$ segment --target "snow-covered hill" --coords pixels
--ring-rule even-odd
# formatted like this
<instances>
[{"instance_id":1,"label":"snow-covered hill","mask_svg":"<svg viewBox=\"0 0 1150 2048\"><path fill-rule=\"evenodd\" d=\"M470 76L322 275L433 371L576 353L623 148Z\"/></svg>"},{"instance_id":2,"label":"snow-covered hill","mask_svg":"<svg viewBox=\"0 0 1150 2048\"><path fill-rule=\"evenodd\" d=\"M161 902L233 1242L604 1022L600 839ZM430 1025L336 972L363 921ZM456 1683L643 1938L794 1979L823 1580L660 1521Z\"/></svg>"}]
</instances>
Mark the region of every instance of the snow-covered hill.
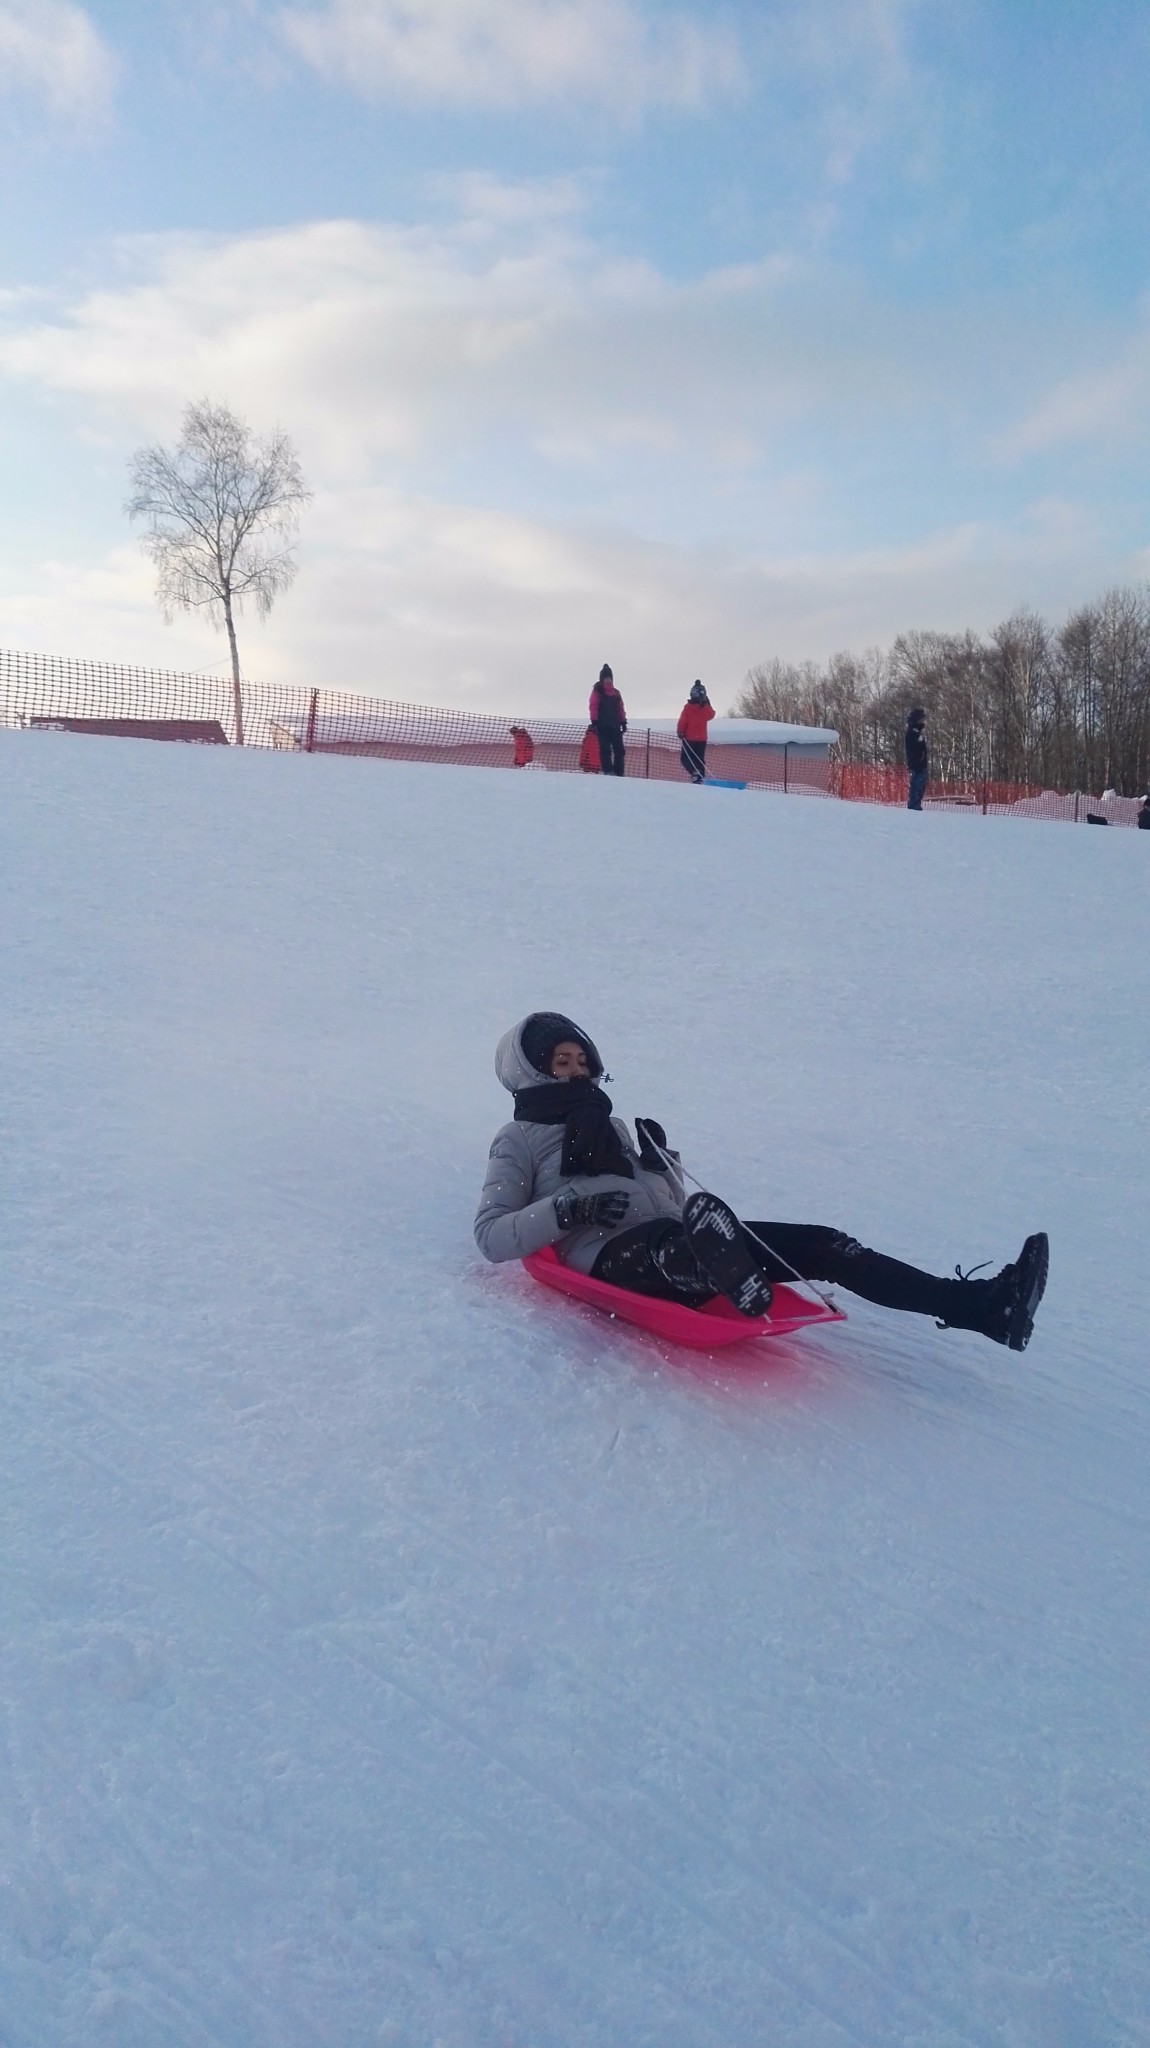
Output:
<instances>
[{"instance_id":1,"label":"snow-covered hill","mask_svg":"<svg viewBox=\"0 0 1150 2048\"><path fill-rule=\"evenodd\" d=\"M1148 1421L1145 1273L1150 840L674 787L0 733L3 981L3 1556L0 2041L13 2048L945 2048L1112 2048L1146 2041ZM1026 1356L851 1302L847 1326L718 1362L674 1354L478 1261L470 1225L491 1134L508 1111L490 1065L497 1034L533 1006L574 1013L604 1050L619 1112L659 1115L697 1175L747 1212L827 1221L935 1268L1012 1256L1030 1228L1050 1230L1053 1277Z\"/></svg>"}]
</instances>

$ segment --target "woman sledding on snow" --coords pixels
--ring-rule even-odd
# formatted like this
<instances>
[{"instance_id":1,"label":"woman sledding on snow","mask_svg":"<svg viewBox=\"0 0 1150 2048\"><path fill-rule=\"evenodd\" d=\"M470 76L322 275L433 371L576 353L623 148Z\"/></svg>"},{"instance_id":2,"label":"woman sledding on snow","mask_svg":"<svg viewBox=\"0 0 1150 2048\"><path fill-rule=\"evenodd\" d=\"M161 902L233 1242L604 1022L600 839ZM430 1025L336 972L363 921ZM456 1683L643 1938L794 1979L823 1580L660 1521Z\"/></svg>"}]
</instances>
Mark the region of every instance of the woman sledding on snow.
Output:
<instances>
[{"instance_id":1,"label":"woman sledding on snow","mask_svg":"<svg viewBox=\"0 0 1150 2048\"><path fill-rule=\"evenodd\" d=\"M771 1284L795 1278L834 1283L878 1305L935 1317L944 1326L975 1331L1018 1352L1026 1348L1046 1282L1049 1244L1044 1232L1028 1237L1018 1258L990 1279L939 1278L880 1254L834 1228L767 1221L741 1222L721 1199L701 1191L687 1198L679 1158L654 1120L636 1118L637 1147L600 1086L604 1066L589 1036L562 1014L537 1011L503 1036L496 1050L496 1075L515 1100L514 1118L496 1134L475 1225L477 1246L491 1262L525 1258L549 1245L574 1270L633 1292L697 1307L721 1294L747 1317L762 1317L770 1306Z\"/></svg>"}]
</instances>

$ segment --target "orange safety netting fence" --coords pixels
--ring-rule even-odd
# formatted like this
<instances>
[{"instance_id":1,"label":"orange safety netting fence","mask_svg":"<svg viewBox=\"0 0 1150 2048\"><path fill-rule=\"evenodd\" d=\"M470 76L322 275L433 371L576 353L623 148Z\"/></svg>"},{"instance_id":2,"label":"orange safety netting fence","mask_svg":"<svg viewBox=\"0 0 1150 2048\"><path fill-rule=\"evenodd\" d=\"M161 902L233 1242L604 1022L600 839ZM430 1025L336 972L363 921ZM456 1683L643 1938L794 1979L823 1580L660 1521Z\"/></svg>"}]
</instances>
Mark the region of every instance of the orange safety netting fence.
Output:
<instances>
[{"instance_id":1,"label":"orange safety netting fence","mask_svg":"<svg viewBox=\"0 0 1150 2048\"><path fill-rule=\"evenodd\" d=\"M994 779L966 780L931 782L924 800L924 808L941 808L985 814L1008 815L1068 822L1091 822L1133 826L1137 822L1142 800L1112 795L1097 797L1081 792L1054 792L1033 784L1014 784ZM833 772L833 793L844 800L898 806L906 804L907 776L904 769L886 765L836 763Z\"/></svg>"},{"instance_id":2,"label":"orange safety netting fence","mask_svg":"<svg viewBox=\"0 0 1150 2048\"><path fill-rule=\"evenodd\" d=\"M597 751L585 723L542 719L518 720L358 696L337 691L242 683L239 704L230 679L97 663L0 649L0 725L209 744L237 744L290 751L556 772L596 772ZM906 802L906 774L901 769L830 761L796 742L767 746L711 742L707 755L707 780L739 782L749 788L893 805ZM1057 794L1017 784L932 784L925 805L1078 822L1136 823L1139 800ZM627 776L687 783L679 740L672 732L632 724L626 737Z\"/></svg>"}]
</instances>

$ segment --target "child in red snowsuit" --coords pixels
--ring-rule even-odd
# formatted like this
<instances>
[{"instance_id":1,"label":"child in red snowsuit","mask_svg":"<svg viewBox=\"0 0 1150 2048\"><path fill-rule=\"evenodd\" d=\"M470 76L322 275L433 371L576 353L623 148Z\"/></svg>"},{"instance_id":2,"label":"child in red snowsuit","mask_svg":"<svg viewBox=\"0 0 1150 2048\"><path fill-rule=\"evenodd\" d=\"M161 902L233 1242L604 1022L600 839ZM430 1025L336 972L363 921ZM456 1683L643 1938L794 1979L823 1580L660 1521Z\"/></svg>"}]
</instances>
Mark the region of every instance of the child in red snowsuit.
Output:
<instances>
[{"instance_id":1,"label":"child in red snowsuit","mask_svg":"<svg viewBox=\"0 0 1150 2048\"><path fill-rule=\"evenodd\" d=\"M695 680L677 723L677 733L682 742L680 760L684 770L696 785L704 782L708 726L715 714L701 680Z\"/></svg>"},{"instance_id":2,"label":"child in red snowsuit","mask_svg":"<svg viewBox=\"0 0 1150 2048\"><path fill-rule=\"evenodd\" d=\"M533 761L535 750L533 741L527 729L520 725L511 725L510 730L514 743L514 751L513 766L517 768L525 767Z\"/></svg>"},{"instance_id":3,"label":"child in red snowsuit","mask_svg":"<svg viewBox=\"0 0 1150 2048\"><path fill-rule=\"evenodd\" d=\"M594 725L589 724L580 749L578 760L578 768L585 773L600 773L600 757L598 741Z\"/></svg>"}]
</instances>

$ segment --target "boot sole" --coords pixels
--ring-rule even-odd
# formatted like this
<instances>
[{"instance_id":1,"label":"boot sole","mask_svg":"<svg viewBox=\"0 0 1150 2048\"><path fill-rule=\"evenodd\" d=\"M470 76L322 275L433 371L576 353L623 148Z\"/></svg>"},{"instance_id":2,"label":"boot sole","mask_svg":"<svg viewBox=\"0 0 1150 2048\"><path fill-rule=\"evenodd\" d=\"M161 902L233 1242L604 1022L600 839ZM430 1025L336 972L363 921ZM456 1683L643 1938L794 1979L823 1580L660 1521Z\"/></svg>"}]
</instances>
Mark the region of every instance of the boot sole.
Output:
<instances>
[{"instance_id":1,"label":"boot sole","mask_svg":"<svg viewBox=\"0 0 1150 2048\"><path fill-rule=\"evenodd\" d=\"M1018 1352L1025 1350L1033 1330L1034 1316L1045 1292L1049 1269L1049 1243L1046 1233L1037 1233L1026 1240L1018 1261L1020 1286L1026 1286L1026 1295L1018 1301L1018 1329L1012 1329L1007 1338L1007 1347Z\"/></svg>"},{"instance_id":2,"label":"boot sole","mask_svg":"<svg viewBox=\"0 0 1150 2048\"><path fill-rule=\"evenodd\" d=\"M716 1289L742 1314L750 1319L766 1316L772 1301L772 1288L763 1276L740 1221L722 1200L708 1193L698 1193L689 1198L683 1210L683 1225L694 1254Z\"/></svg>"}]
</instances>

